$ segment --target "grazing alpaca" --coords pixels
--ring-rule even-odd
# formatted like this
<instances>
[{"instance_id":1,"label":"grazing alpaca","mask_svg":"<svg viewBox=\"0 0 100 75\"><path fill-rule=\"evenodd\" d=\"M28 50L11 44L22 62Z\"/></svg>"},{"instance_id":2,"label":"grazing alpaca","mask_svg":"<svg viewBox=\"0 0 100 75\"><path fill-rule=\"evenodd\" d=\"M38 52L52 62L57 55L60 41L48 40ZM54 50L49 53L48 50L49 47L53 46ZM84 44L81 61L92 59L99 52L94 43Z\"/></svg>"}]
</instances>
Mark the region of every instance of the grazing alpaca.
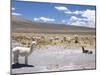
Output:
<instances>
[{"instance_id":1,"label":"grazing alpaca","mask_svg":"<svg viewBox=\"0 0 100 75\"><path fill-rule=\"evenodd\" d=\"M94 52L87 50L85 50L83 46L82 48L82 52L84 53L91 54Z\"/></svg>"},{"instance_id":2,"label":"grazing alpaca","mask_svg":"<svg viewBox=\"0 0 100 75\"><path fill-rule=\"evenodd\" d=\"M30 48L24 47L16 47L12 49L12 51L14 55L14 63L16 64L20 63L18 61L19 54L21 56L25 56L25 64L28 64L28 56L33 52L34 48L34 47L36 44L36 42L34 38L31 44Z\"/></svg>"},{"instance_id":3,"label":"grazing alpaca","mask_svg":"<svg viewBox=\"0 0 100 75\"><path fill-rule=\"evenodd\" d=\"M82 49L83 53L88 53L88 50L85 50L83 46Z\"/></svg>"},{"instance_id":4,"label":"grazing alpaca","mask_svg":"<svg viewBox=\"0 0 100 75\"><path fill-rule=\"evenodd\" d=\"M51 36L49 41L52 43L54 39L53 36L52 38Z\"/></svg>"}]
</instances>

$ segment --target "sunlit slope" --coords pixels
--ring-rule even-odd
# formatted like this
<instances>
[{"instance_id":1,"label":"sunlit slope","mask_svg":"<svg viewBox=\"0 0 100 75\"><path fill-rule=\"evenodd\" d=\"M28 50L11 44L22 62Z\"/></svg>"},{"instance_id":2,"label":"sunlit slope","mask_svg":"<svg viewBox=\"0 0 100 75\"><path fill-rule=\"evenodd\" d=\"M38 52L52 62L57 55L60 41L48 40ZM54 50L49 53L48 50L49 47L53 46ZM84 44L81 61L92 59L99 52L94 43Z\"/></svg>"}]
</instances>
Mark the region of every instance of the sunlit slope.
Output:
<instances>
[{"instance_id":1,"label":"sunlit slope","mask_svg":"<svg viewBox=\"0 0 100 75\"><path fill-rule=\"evenodd\" d=\"M70 25L58 24L45 23L37 22L33 22L29 20L24 19L20 17L14 16L12 16L11 24L12 22L11 27L12 32L25 32L29 33L30 31L30 33L35 32L41 32L46 33L44 32L53 33L86 33L89 34L87 33L91 34L95 34L95 28L91 28L79 26L72 25L74 26Z\"/></svg>"}]
</instances>

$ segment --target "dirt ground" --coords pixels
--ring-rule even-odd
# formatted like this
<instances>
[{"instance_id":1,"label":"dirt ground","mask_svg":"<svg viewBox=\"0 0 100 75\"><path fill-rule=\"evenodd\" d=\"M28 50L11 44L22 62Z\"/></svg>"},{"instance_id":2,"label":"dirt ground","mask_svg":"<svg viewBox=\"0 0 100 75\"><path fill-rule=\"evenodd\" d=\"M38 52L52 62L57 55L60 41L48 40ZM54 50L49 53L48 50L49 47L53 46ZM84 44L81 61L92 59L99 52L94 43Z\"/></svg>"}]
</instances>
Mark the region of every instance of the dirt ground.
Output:
<instances>
[{"instance_id":1,"label":"dirt ground","mask_svg":"<svg viewBox=\"0 0 100 75\"><path fill-rule=\"evenodd\" d=\"M93 52L92 54L88 54L82 53L82 49L80 45L81 44L74 45L76 44L70 43L70 45L67 44L69 43L55 44L56 45L52 44L48 44L43 47L37 47L36 50L34 50L32 54L28 57L29 59L28 65L25 65L24 62L24 57L19 57L19 60L20 64L14 65L13 63L13 59L12 62L12 74L19 73L29 73L44 72L58 71L62 71L67 70L65 71L72 70L80 70L91 69L95 69L96 65L95 67L95 59L96 61L95 57L96 53L95 55L95 36L91 35L87 36L87 35L83 37L88 37L87 39L88 39L93 42L87 42L85 48L85 49L89 50ZM23 44L22 43L15 40L12 40L12 48L16 46L23 46ZM79 39L81 39L80 37L84 36L80 34ZM13 58L13 53L12 55L12 60ZM86 41L88 40L86 40L84 40Z\"/></svg>"}]
</instances>

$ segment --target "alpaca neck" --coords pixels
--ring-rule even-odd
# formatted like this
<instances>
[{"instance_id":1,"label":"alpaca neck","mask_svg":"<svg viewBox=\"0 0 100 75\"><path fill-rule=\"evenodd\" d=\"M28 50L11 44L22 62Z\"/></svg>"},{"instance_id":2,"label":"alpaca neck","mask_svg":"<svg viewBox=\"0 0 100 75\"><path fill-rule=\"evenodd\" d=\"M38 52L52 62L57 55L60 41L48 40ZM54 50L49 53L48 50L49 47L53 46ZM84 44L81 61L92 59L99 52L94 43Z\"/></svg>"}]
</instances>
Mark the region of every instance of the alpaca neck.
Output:
<instances>
[{"instance_id":1,"label":"alpaca neck","mask_svg":"<svg viewBox=\"0 0 100 75\"><path fill-rule=\"evenodd\" d=\"M83 53L84 51L84 47L82 47Z\"/></svg>"},{"instance_id":2,"label":"alpaca neck","mask_svg":"<svg viewBox=\"0 0 100 75\"><path fill-rule=\"evenodd\" d=\"M33 52L34 44L31 44L30 49L30 53L32 53Z\"/></svg>"}]
</instances>

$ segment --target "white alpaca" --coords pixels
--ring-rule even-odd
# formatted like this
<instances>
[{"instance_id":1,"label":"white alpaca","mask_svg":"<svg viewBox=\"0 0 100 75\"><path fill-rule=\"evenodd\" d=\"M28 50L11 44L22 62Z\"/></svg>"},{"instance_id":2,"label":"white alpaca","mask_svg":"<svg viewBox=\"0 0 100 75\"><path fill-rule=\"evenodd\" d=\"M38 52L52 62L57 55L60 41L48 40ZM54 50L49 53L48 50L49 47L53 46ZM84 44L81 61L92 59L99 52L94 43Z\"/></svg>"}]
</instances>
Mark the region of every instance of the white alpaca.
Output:
<instances>
[{"instance_id":1,"label":"white alpaca","mask_svg":"<svg viewBox=\"0 0 100 75\"><path fill-rule=\"evenodd\" d=\"M14 61L15 65L16 63L20 63L18 61L19 54L21 56L25 56L25 64L28 64L28 57L33 51L36 44L36 41L34 39L33 42L31 44L30 48L26 47L16 47L12 49L12 51L14 55Z\"/></svg>"}]
</instances>

